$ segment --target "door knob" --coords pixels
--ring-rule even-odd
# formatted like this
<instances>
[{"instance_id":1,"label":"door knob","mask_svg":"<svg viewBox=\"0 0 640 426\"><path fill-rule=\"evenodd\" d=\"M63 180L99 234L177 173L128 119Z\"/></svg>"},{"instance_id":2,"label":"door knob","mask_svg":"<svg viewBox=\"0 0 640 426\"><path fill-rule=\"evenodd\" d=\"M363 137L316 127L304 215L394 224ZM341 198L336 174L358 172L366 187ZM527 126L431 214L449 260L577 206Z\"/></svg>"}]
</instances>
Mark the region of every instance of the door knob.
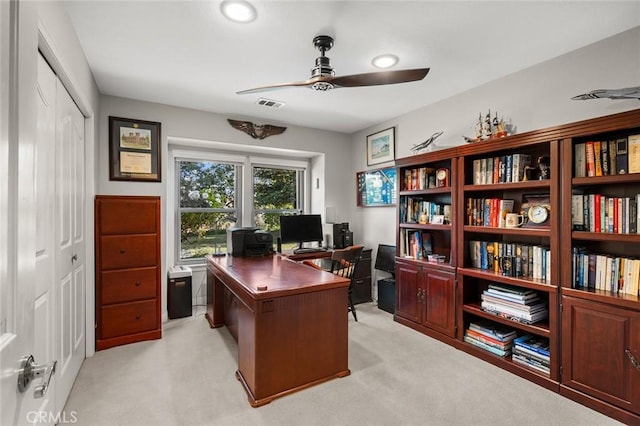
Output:
<instances>
[{"instance_id":1,"label":"door knob","mask_svg":"<svg viewBox=\"0 0 640 426\"><path fill-rule=\"evenodd\" d=\"M41 398L47 393L51 378L55 372L57 361L54 361L49 364L36 364L33 355L25 356L21 361L21 366L19 370L17 387L19 391L22 393L26 392L32 380L39 377L42 377L42 383L35 388L34 393L34 398Z\"/></svg>"},{"instance_id":2,"label":"door knob","mask_svg":"<svg viewBox=\"0 0 640 426\"><path fill-rule=\"evenodd\" d=\"M76 261L77 261L78 257L77 254L75 254L71 257L71 261L72 263Z\"/></svg>"}]
</instances>

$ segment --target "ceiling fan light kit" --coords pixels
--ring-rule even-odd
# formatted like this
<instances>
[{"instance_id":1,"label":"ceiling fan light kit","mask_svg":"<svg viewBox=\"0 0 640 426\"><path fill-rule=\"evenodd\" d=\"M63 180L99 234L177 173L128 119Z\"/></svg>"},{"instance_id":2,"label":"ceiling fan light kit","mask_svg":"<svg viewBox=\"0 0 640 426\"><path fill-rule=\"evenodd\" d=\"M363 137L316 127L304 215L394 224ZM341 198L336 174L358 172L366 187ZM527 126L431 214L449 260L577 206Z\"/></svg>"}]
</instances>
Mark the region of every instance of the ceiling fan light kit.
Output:
<instances>
[{"instance_id":1,"label":"ceiling fan light kit","mask_svg":"<svg viewBox=\"0 0 640 426\"><path fill-rule=\"evenodd\" d=\"M313 45L319 50L321 54L315 61L315 65L311 71L311 76L308 80L295 82L283 83L266 86L258 87L237 92L237 94L248 94L287 88L294 87L305 87L317 91L327 91L335 88L348 87L360 87L395 84L411 82L421 80L428 74L429 68L390 71L383 71L343 76L336 76L328 58L325 53L333 47L334 40L331 36L325 35L318 35L313 40Z\"/></svg>"}]
</instances>

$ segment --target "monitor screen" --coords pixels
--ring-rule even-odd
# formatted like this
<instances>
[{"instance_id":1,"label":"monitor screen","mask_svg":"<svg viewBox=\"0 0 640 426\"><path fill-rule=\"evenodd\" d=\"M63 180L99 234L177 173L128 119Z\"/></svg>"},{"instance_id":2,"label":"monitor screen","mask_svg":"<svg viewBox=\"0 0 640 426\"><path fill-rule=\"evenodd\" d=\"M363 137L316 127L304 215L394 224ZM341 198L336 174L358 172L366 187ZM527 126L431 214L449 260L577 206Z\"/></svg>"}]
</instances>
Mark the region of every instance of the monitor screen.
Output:
<instances>
[{"instance_id":1,"label":"monitor screen","mask_svg":"<svg viewBox=\"0 0 640 426\"><path fill-rule=\"evenodd\" d=\"M391 245L379 244L374 268L382 271L387 272L393 275L395 274L395 261L396 247Z\"/></svg>"},{"instance_id":2,"label":"monitor screen","mask_svg":"<svg viewBox=\"0 0 640 426\"><path fill-rule=\"evenodd\" d=\"M299 243L301 247L303 242L322 242L323 238L322 229L321 215L309 214L311 215L298 215L280 216L280 234L282 243Z\"/></svg>"}]
</instances>

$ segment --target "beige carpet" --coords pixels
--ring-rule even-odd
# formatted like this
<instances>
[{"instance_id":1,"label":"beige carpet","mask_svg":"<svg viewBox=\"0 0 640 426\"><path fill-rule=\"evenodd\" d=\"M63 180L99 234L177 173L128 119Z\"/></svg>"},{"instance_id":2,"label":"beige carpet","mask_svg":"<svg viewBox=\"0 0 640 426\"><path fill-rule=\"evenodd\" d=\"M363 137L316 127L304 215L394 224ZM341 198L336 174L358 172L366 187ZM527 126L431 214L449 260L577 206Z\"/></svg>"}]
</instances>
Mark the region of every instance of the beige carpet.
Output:
<instances>
[{"instance_id":1,"label":"beige carpet","mask_svg":"<svg viewBox=\"0 0 640 426\"><path fill-rule=\"evenodd\" d=\"M260 408L251 408L239 382L235 379L236 361L236 344L225 329L209 329L201 307L194 317L170 321L161 340L133 344L101 351L84 362L65 409L68 416L73 412L79 425L391 425L615 425L620 423L469 355L393 322L391 315L378 309L374 304L357 305L359 322L349 319L349 364L352 374L346 378L336 379L274 401Z\"/></svg>"}]
</instances>

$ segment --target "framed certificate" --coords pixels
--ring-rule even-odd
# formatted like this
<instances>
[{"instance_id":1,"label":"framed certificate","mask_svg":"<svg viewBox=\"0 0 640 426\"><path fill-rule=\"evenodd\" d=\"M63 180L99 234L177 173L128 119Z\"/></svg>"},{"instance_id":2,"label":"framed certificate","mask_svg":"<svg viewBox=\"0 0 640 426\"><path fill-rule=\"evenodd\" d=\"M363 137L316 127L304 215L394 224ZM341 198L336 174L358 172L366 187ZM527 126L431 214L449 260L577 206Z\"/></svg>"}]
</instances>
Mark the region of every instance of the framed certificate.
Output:
<instances>
[{"instance_id":1,"label":"framed certificate","mask_svg":"<svg viewBox=\"0 0 640 426\"><path fill-rule=\"evenodd\" d=\"M110 180L161 182L161 161L160 138L161 124L157 122L129 119L109 116L109 135L110 149L109 153L110 169Z\"/></svg>"}]
</instances>

